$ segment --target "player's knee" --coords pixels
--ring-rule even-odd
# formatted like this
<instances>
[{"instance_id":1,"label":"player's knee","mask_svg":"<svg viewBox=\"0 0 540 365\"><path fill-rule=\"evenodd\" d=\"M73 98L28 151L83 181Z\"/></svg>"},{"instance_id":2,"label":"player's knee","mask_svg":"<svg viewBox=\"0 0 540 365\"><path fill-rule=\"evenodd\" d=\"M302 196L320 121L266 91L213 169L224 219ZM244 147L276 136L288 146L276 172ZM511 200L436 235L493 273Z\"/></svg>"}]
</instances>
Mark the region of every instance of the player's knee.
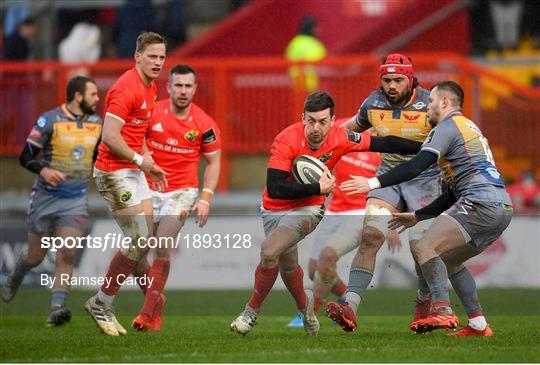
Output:
<instances>
[{"instance_id":1,"label":"player's knee","mask_svg":"<svg viewBox=\"0 0 540 365\"><path fill-rule=\"evenodd\" d=\"M63 247L58 250L57 255L57 266L61 265L68 266L73 266L75 254L75 250L69 248Z\"/></svg>"},{"instance_id":2,"label":"player's knee","mask_svg":"<svg viewBox=\"0 0 540 365\"><path fill-rule=\"evenodd\" d=\"M385 238L383 234L377 229L370 227L365 227L362 234L362 238L359 250L363 253L371 252L371 253L375 252L376 253L384 242Z\"/></svg>"},{"instance_id":3,"label":"player's knee","mask_svg":"<svg viewBox=\"0 0 540 365\"><path fill-rule=\"evenodd\" d=\"M263 242L261 246L261 261L263 262L263 266L268 265L273 266L271 265L277 263L279 258L279 254L275 247L267 242Z\"/></svg>"}]
</instances>

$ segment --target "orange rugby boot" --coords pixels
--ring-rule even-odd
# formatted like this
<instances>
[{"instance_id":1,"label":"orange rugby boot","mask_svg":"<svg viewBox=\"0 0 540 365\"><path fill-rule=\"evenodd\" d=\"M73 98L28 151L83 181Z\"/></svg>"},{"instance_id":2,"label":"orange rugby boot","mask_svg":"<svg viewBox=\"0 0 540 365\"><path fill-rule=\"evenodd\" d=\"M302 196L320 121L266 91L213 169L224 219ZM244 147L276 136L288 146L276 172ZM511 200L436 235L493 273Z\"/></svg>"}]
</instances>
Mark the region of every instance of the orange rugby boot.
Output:
<instances>
[{"instance_id":1,"label":"orange rugby boot","mask_svg":"<svg viewBox=\"0 0 540 365\"><path fill-rule=\"evenodd\" d=\"M352 332L356 331L357 327L356 318L355 314L347 303L342 304L332 301L327 304L326 311L327 316L339 325L344 331L348 332Z\"/></svg>"},{"instance_id":2,"label":"orange rugby boot","mask_svg":"<svg viewBox=\"0 0 540 365\"><path fill-rule=\"evenodd\" d=\"M448 334L447 336L459 337L466 336L473 336L490 337L494 335L488 324L484 330L477 330L469 326L466 326L456 332Z\"/></svg>"}]
</instances>

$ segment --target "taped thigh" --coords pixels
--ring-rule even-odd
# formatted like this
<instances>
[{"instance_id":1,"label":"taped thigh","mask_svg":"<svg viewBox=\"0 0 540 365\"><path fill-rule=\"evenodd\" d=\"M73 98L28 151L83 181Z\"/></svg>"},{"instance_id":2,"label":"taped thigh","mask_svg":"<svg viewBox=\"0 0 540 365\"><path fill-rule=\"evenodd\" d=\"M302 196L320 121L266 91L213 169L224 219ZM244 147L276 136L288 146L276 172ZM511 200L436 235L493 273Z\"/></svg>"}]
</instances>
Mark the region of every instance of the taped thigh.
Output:
<instances>
[{"instance_id":1,"label":"taped thigh","mask_svg":"<svg viewBox=\"0 0 540 365\"><path fill-rule=\"evenodd\" d=\"M364 227L368 226L374 228L378 230L386 237L388 230L388 223L392 216L390 211L385 207L380 206L376 204L368 204L366 208L366 215L364 221Z\"/></svg>"}]
</instances>

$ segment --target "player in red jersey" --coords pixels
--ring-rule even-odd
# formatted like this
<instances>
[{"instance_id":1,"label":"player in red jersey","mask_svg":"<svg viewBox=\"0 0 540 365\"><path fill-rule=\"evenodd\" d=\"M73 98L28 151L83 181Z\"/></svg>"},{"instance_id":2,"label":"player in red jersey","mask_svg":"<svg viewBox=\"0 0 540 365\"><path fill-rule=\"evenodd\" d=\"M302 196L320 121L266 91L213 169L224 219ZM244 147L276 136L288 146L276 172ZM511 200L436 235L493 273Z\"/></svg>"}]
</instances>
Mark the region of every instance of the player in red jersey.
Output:
<instances>
[{"instance_id":1,"label":"player in red jersey","mask_svg":"<svg viewBox=\"0 0 540 365\"><path fill-rule=\"evenodd\" d=\"M338 260L359 245L361 235L363 218L365 214L366 198L367 194L354 196L348 195L338 189L334 189L330 198L323 218L317 228L308 266L308 276L313 281L314 309L317 313L326 295L331 292L337 296L339 301L344 301L346 285L339 276L336 270ZM369 177L373 177L382 160L377 153L361 152L353 152L343 156L332 171L338 185L342 182L350 179L350 175ZM387 237L389 246L393 250L400 245L399 236L393 231L389 231ZM303 326L300 312L288 325L288 327L299 327ZM336 121L336 125L341 125L349 119Z\"/></svg>"},{"instance_id":2,"label":"player in red jersey","mask_svg":"<svg viewBox=\"0 0 540 365\"><path fill-rule=\"evenodd\" d=\"M147 248L140 245L140 238L146 239L151 228L152 202L148 185L144 174L149 176L157 189L165 189L167 182L164 171L152 160L150 152L146 151L144 140L149 121L157 98L157 87L153 80L159 76L165 60L166 48L165 39L156 33L146 32L138 35L135 56L135 67L125 72L115 83L108 92L105 101L105 117L102 138L94 171L98 192L105 199L124 235L131 239L131 244L115 254L109 266L105 282L96 295L90 298L85 305L86 310L105 334L113 336L123 335L127 332L115 317L112 302L124 279L132 273L139 260L145 256Z\"/></svg>"},{"instance_id":3,"label":"player in red jersey","mask_svg":"<svg viewBox=\"0 0 540 365\"><path fill-rule=\"evenodd\" d=\"M279 273L296 302L297 307L303 315L304 328L307 334L313 336L319 332L319 324L314 311L314 301L312 292L303 289L303 272L298 263L297 243L315 229L322 217L325 196L331 192L335 185L335 177L330 177L329 172L345 153L370 150L379 152L390 151L404 153L419 149L417 143L396 137L371 137L367 132L362 134L334 126L334 101L328 93L320 91L309 94L304 105L303 121L289 126L276 137L272 146L267 175L267 184L263 194L262 216L266 237L261 246L261 260L255 272L254 290L244 310L230 325L231 330L244 335L248 333L256 322L261 305L271 289ZM292 180L291 171L292 160L299 155L309 155L319 159L327 166L319 182L311 184L300 184Z\"/></svg>"},{"instance_id":4,"label":"player in red jersey","mask_svg":"<svg viewBox=\"0 0 540 365\"><path fill-rule=\"evenodd\" d=\"M167 237L175 240L189 212L193 210L197 212L197 222L201 228L206 224L214 191L218 182L220 171L220 153L221 144L219 128L212 118L205 113L199 106L192 102L197 88L196 73L189 65L175 65L171 70L167 88L170 98L157 102L151 119L146 138L146 142L154 160L167 173L168 187L162 192L152 189L154 231L156 237ZM165 285L169 271L171 247L164 245L156 248L153 263L148 272L148 276L156 278L150 290L147 291L143 308L133 322L133 326L140 330L159 331L162 325L160 299L164 300L161 293ZM202 154L206 161L202 193L198 201L198 164Z\"/></svg>"}]
</instances>

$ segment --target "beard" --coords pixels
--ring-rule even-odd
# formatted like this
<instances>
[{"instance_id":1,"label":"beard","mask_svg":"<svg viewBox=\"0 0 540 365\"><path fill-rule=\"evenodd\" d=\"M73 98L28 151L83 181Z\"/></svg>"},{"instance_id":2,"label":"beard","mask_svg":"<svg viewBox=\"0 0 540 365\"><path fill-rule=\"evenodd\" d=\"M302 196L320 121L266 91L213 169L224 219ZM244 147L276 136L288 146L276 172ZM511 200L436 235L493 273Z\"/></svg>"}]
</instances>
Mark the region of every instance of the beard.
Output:
<instances>
[{"instance_id":1,"label":"beard","mask_svg":"<svg viewBox=\"0 0 540 365\"><path fill-rule=\"evenodd\" d=\"M434 128L438 123L437 116L433 114L434 115L428 116L428 123L430 124L431 128Z\"/></svg>"},{"instance_id":2,"label":"beard","mask_svg":"<svg viewBox=\"0 0 540 365\"><path fill-rule=\"evenodd\" d=\"M83 113L87 115L92 115L96 113L95 108L94 108L88 103L83 99L80 105L80 108Z\"/></svg>"},{"instance_id":3,"label":"beard","mask_svg":"<svg viewBox=\"0 0 540 365\"><path fill-rule=\"evenodd\" d=\"M381 89L386 98L390 104L395 105L397 105L408 99L412 93L409 91L408 90L394 99L391 99L391 98L387 92L381 87Z\"/></svg>"}]
</instances>

